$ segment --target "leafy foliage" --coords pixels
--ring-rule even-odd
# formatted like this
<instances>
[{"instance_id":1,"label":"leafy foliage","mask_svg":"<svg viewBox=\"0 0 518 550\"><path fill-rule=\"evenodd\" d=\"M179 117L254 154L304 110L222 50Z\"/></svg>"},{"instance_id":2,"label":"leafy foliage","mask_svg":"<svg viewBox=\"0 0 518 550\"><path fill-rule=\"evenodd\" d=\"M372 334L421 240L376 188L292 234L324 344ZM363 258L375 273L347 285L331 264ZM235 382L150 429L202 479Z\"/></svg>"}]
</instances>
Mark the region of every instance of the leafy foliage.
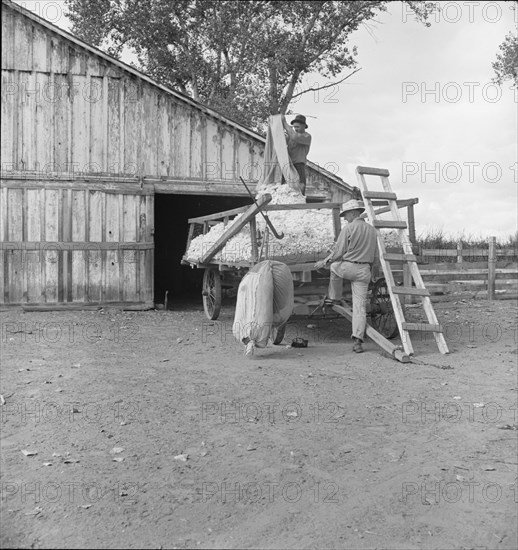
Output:
<instances>
[{"instance_id":1,"label":"leafy foliage","mask_svg":"<svg viewBox=\"0 0 518 550\"><path fill-rule=\"evenodd\" d=\"M518 87L518 34L509 31L499 48L501 52L496 55L496 61L491 64L495 72L494 82L501 85L508 80L512 80L515 87ZM515 22L518 8L518 1L515 1L510 7L515 13Z\"/></svg>"},{"instance_id":2,"label":"leafy foliage","mask_svg":"<svg viewBox=\"0 0 518 550\"><path fill-rule=\"evenodd\" d=\"M268 114L285 113L294 94L295 88L305 74L317 72L325 79L335 79L345 69L353 69L356 65L357 49L349 44L349 35L379 13L386 11L388 2L378 1L343 1L187 0L66 0L74 32L86 41L105 49L118 58L125 47L133 49L143 70L162 83L187 94L245 125L261 130ZM434 6L432 2L407 1L417 19L425 23Z\"/></svg>"},{"instance_id":3,"label":"leafy foliage","mask_svg":"<svg viewBox=\"0 0 518 550\"><path fill-rule=\"evenodd\" d=\"M497 60L492 65L496 75L495 81L499 84L503 84L504 81L513 80L515 86L518 86L518 35L509 32L503 43L499 47L501 51L497 56Z\"/></svg>"}]
</instances>

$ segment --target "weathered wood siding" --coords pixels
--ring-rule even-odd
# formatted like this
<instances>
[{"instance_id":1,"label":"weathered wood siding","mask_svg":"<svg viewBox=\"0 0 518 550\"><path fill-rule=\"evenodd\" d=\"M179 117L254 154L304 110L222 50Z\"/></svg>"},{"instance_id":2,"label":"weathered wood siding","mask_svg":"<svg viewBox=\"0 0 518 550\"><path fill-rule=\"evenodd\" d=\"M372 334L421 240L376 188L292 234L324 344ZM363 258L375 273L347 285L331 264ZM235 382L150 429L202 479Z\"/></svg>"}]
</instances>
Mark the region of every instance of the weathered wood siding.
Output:
<instances>
[{"instance_id":1,"label":"weathered wood siding","mask_svg":"<svg viewBox=\"0 0 518 550\"><path fill-rule=\"evenodd\" d=\"M86 188L64 184L60 185L38 182L7 181L2 182L0 195L0 303L13 304L36 303L70 303L153 302L153 196L149 190L126 184L124 190L119 186L93 186Z\"/></svg>"},{"instance_id":2,"label":"weathered wood siding","mask_svg":"<svg viewBox=\"0 0 518 550\"><path fill-rule=\"evenodd\" d=\"M66 173L103 173L177 179L217 180L236 179L236 166L241 174L257 173L262 153L260 146L231 127L208 117L147 82L132 77L106 61L49 32L33 21L7 9L3 15L2 52L2 75L5 100L2 104L2 135L13 137L2 141L2 161L4 169Z\"/></svg>"},{"instance_id":3,"label":"weathered wood siding","mask_svg":"<svg viewBox=\"0 0 518 550\"><path fill-rule=\"evenodd\" d=\"M232 193L247 194L239 182L239 175L248 180L259 180L262 171L264 144L262 140L222 117L211 116L208 110L129 72L109 59L99 55L4 4L2 11L2 170L7 171L40 173L43 178L49 173L80 177L86 174L115 174L119 176L138 177L165 182L203 182L206 188L193 187L194 192ZM327 196L330 182L315 169L308 168L308 195Z\"/></svg>"},{"instance_id":4,"label":"weathered wood siding","mask_svg":"<svg viewBox=\"0 0 518 550\"><path fill-rule=\"evenodd\" d=\"M141 73L121 64L16 5L2 0L2 77L0 211L0 303L13 304L34 303L153 302L154 193L247 195L238 176L251 180L260 180L265 143L259 136L202 105L158 85ZM315 166L308 170L307 196L316 199L330 199L344 191L327 173L320 174Z\"/></svg>"}]
</instances>

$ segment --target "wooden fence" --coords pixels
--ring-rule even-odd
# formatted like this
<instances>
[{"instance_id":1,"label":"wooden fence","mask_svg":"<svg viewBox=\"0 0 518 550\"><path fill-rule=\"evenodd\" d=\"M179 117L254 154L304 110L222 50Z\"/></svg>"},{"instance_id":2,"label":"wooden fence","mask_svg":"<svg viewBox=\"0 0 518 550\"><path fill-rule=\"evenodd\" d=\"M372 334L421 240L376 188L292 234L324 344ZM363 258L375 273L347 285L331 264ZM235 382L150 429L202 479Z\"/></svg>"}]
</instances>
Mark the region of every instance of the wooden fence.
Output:
<instances>
[{"instance_id":1,"label":"wooden fence","mask_svg":"<svg viewBox=\"0 0 518 550\"><path fill-rule=\"evenodd\" d=\"M490 237L488 248L481 248L463 247L461 242L453 249L429 249L419 248L415 251L418 258L420 270L426 285L432 293L441 294L448 292L470 292L481 293L487 290L487 299L493 299L497 296L508 297L518 297L518 248L500 248L496 246L496 237Z\"/></svg>"}]
</instances>

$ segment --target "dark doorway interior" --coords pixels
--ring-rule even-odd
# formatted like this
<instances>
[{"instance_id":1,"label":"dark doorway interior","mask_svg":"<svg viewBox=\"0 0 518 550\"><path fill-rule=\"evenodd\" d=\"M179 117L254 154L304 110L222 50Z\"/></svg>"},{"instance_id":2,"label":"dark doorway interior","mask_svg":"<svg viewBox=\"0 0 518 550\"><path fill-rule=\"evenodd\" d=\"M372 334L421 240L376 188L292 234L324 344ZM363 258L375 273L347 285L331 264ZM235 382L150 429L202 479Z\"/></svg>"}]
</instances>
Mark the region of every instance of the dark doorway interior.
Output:
<instances>
[{"instance_id":1,"label":"dark doorway interior","mask_svg":"<svg viewBox=\"0 0 518 550\"><path fill-rule=\"evenodd\" d=\"M203 270L189 267L180 264L182 256L185 252L188 233L188 219L252 204L251 199L246 197L233 197L189 195L155 194L155 231L154 298L156 303L163 303L167 289L169 302L191 299L195 297L201 299L201 290L203 274Z\"/></svg>"}]
</instances>

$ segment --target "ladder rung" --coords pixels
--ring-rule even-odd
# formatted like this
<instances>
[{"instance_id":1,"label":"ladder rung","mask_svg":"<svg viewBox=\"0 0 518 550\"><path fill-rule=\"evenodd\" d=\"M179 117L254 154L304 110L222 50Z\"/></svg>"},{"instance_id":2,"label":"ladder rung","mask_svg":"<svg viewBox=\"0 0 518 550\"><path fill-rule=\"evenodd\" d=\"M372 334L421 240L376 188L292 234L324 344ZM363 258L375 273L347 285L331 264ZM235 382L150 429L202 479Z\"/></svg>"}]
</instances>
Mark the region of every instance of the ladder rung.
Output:
<instances>
[{"instance_id":1,"label":"ladder rung","mask_svg":"<svg viewBox=\"0 0 518 550\"><path fill-rule=\"evenodd\" d=\"M402 322L402 329L407 331L414 330L412 331L434 332L438 332L442 333L443 331L442 326L439 324L415 323L410 323Z\"/></svg>"},{"instance_id":2,"label":"ladder rung","mask_svg":"<svg viewBox=\"0 0 518 550\"><path fill-rule=\"evenodd\" d=\"M387 261L401 261L403 262L408 261L417 262L417 258L415 255L411 254L386 253L383 258Z\"/></svg>"},{"instance_id":3,"label":"ladder rung","mask_svg":"<svg viewBox=\"0 0 518 550\"><path fill-rule=\"evenodd\" d=\"M403 221L391 220L374 220L373 223L374 227L379 228L391 228L406 229L407 227L407 223Z\"/></svg>"},{"instance_id":4,"label":"ladder rung","mask_svg":"<svg viewBox=\"0 0 518 550\"><path fill-rule=\"evenodd\" d=\"M380 199L393 200L397 200L397 196L395 193L391 192L384 192L378 191L380 192L372 191L364 191L363 193L363 197L367 199Z\"/></svg>"},{"instance_id":5,"label":"ladder rung","mask_svg":"<svg viewBox=\"0 0 518 550\"><path fill-rule=\"evenodd\" d=\"M359 174L374 175L389 177L389 171L386 169L381 169L377 168L369 167L358 166L356 170Z\"/></svg>"},{"instance_id":6,"label":"ladder rung","mask_svg":"<svg viewBox=\"0 0 518 550\"><path fill-rule=\"evenodd\" d=\"M404 287L402 286L394 286L391 291L395 294L413 295L420 296L430 296L429 291L425 288Z\"/></svg>"}]
</instances>

